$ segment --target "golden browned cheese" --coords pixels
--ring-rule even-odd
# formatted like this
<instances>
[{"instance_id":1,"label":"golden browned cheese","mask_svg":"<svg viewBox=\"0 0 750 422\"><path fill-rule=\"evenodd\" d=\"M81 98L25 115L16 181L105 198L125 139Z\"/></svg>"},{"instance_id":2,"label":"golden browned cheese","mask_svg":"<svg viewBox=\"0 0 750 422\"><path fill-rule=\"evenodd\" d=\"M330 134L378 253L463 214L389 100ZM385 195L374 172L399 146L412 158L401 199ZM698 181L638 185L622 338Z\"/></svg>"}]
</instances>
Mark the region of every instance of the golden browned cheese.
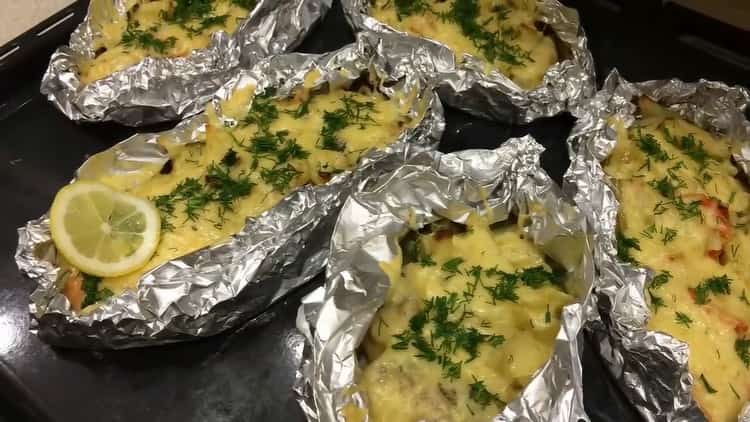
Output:
<instances>
[{"instance_id":1,"label":"golden browned cheese","mask_svg":"<svg viewBox=\"0 0 750 422\"><path fill-rule=\"evenodd\" d=\"M380 265L390 277L391 286L384 304L376 315L363 343L363 349L369 361L357 385L366 397L370 420L387 422L448 421L488 421L521 392L533 375L550 358L560 323L559 318L563 307L574 301L573 297L548 280L541 285L530 287L519 278L515 287L516 300L491 293L491 289L511 277L528 272L547 277L553 277L542 253L513 224L493 229L473 215L465 233L448 234L444 229L420 236L414 244L418 251L417 261L402 265L402 257ZM452 304L445 328L456 322L462 334L454 334L454 339L472 337L471 333L482 336L474 355L470 352L471 346L443 349L437 353L450 361L430 360L417 350L413 340L399 344L432 302L421 334L434 350L445 342L440 336L438 302L446 300ZM448 367L452 364L460 366L460 373L450 377ZM456 339L452 344L471 344Z\"/></svg>"},{"instance_id":2,"label":"golden browned cheese","mask_svg":"<svg viewBox=\"0 0 750 422\"><path fill-rule=\"evenodd\" d=\"M337 173L354 168L360 157L369 150L383 148L394 142L403 131L417 123L419 116L409 118L409 106L414 103L412 96L386 98L381 93L364 90L352 92L340 87L313 94L306 87L290 98L278 100L254 97L254 86L236 90L230 99L221 104L222 115L241 121L235 128L226 128L212 107L207 109L208 124L204 141L188 144L177 144L169 136L162 136L158 141L168 152L171 159L167 167L156 166L145 168L139 174L105 173L94 178L116 189L154 200L162 212L163 230L156 253L144 267L124 276L104 279L100 286L116 293L135 286L141 275L167 261L223 240L242 229L247 217L257 216L274 205L295 188L307 184L324 184ZM234 182L253 185L248 192L236 196L227 206L216 200L209 201L187 214L189 201L175 198L175 193L191 181L200 186L203 193L213 186L232 187L232 183L221 182L217 169ZM331 128L331 115L346 116L333 133L336 149L324 149L324 132ZM107 151L91 158L88 168L111 165L112 152ZM359 120L345 114L348 106L351 113L359 112ZM273 116L265 122L257 122L257 116ZM191 194L192 199L200 202L201 194ZM234 160L226 160L231 149ZM295 149L297 154L282 153Z\"/></svg>"},{"instance_id":3,"label":"golden browned cheese","mask_svg":"<svg viewBox=\"0 0 750 422\"><path fill-rule=\"evenodd\" d=\"M128 0L126 4L128 11L127 17L113 13L101 13L107 17L91 20L98 24L100 35L95 38L94 46L97 56L80 64L79 69L81 81L85 84L105 77L135 64L148 57L181 57L189 55L193 50L207 47L214 32L223 31L233 33L242 19L246 17L250 11L240 6L232 0L199 0L192 3L209 3L210 12L191 15L184 22L168 18L181 3L185 5L192 2L185 0Z\"/></svg>"},{"instance_id":4,"label":"golden browned cheese","mask_svg":"<svg viewBox=\"0 0 750 422\"><path fill-rule=\"evenodd\" d=\"M649 289L652 315L647 328L667 333L689 344L689 369L694 379L693 395L709 420L716 422L735 422L742 405L750 399L750 337L747 332L750 321L750 241L747 227L750 198L731 159L732 140L715 136L643 99L640 103L643 117L627 130L620 121L613 121L618 133L617 145L604 165L605 172L615 180L621 205L619 216L619 255L654 270L656 277Z\"/></svg>"},{"instance_id":5,"label":"golden browned cheese","mask_svg":"<svg viewBox=\"0 0 750 422\"><path fill-rule=\"evenodd\" d=\"M370 10L372 17L396 29L441 42L451 48L460 62L467 53L486 62L485 72L498 70L524 89L532 89L539 86L547 69L559 60L554 40L537 29L537 10L535 1L500 0L422 0L408 3L413 5L402 11L396 5L406 2L390 0L375 0ZM477 11L473 18L467 11ZM462 18L454 18L458 13Z\"/></svg>"}]
</instances>

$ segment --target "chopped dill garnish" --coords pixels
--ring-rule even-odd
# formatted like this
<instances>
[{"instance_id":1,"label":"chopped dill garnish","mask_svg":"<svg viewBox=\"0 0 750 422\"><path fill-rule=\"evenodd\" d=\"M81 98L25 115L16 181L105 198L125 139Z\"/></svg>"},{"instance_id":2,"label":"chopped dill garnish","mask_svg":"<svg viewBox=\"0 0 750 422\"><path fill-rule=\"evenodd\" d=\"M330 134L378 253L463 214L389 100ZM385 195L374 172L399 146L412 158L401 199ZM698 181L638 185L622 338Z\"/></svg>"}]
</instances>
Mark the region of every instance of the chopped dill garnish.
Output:
<instances>
[{"instance_id":1,"label":"chopped dill garnish","mask_svg":"<svg viewBox=\"0 0 750 422\"><path fill-rule=\"evenodd\" d=\"M492 403L496 404L500 408L504 407L506 403L501 400L498 395L490 392L486 387L483 381L478 380L477 378L473 376L474 382L469 385L469 398L484 408Z\"/></svg>"},{"instance_id":2,"label":"chopped dill garnish","mask_svg":"<svg viewBox=\"0 0 750 422\"><path fill-rule=\"evenodd\" d=\"M337 133L348 126L359 125L360 129L364 129L367 124L375 122L369 114L374 111L374 102L369 101L365 102L361 102L354 99L353 96L345 96L341 100L345 106L334 111L325 111L323 117L323 126L321 130L320 137L317 142L317 147L324 150L340 151L344 151L346 147L337 137Z\"/></svg>"},{"instance_id":3,"label":"chopped dill garnish","mask_svg":"<svg viewBox=\"0 0 750 422\"><path fill-rule=\"evenodd\" d=\"M395 341L391 346L395 350L407 350L412 346L417 352L415 357L440 364L444 378L459 379L463 363L471 361L479 356L479 345L485 343L493 347L500 347L505 341L504 336L483 334L473 327L467 327L463 324L465 320L472 317L472 313L466 310L465 304L459 297L457 293L451 293L446 296L437 296L423 302L423 307L410 318L407 329L400 333L393 336ZM452 358L458 350L463 350L469 357L464 361L456 361ZM429 341L424 333L426 329L429 333Z\"/></svg>"},{"instance_id":4,"label":"chopped dill garnish","mask_svg":"<svg viewBox=\"0 0 750 422\"><path fill-rule=\"evenodd\" d=\"M267 131L271 123L277 119L279 114L278 110L270 97L276 93L272 90L268 89L262 94L256 95L253 99L251 106L245 117L241 122L244 125L256 124L261 131Z\"/></svg>"},{"instance_id":5,"label":"chopped dill garnish","mask_svg":"<svg viewBox=\"0 0 750 422\"><path fill-rule=\"evenodd\" d=\"M663 133L668 142L681 150L685 154L701 166L701 171L707 165L707 161L711 158L705 150L702 142L697 142L692 133L678 138L673 136L669 131L666 126L662 126Z\"/></svg>"},{"instance_id":6,"label":"chopped dill garnish","mask_svg":"<svg viewBox=\"0 0 750 422\"><path fill-rule=\"evenodd\" d=\"M166 231L175 229L169 220L174 216L177 203L184 203L187 219L195 221L208 204L213 202L219 205L219 216L223 222L223 216L226 211L233 211L233 205L236 200L250 194L253 184L245 174L234 179L229 173L229 167L225 164L211 164L208 168L205 177L205 184L195 178L187 178L183 180L168 194L158 196L151 199L162 215L162 229ZM225 159L232 156L231 149L225 155Z\"/></svg>"},{"instance_id":7,"label":"chopped dill garnish","mask_svg":"<svg viewBox=\"0 0 750 422\"><path fill-rule=\"evenodd\" d=\"M700 379L704 385L704 386L709 394L714 394L717 392L709 383L704 374L700 374Z\"/></svg>"},{"instance_id":8,"label":"chopped dill garnish","mask_svg":"<svg viewBox=\"0 0 750 422\"><path fill-rule=\"evenodd\" d=\"M653 277L650 287L652 289L657 289L669 282L673 275L668 271L664 271Z\"/></svg>"},{"instance_id":9,"label":"chopped dill garnish","mask_svg":"<svg viewBox=\"0 0 750 422\"><path fill-rule=\"evenodd\" d=\"M667 153L662 149L658 141L654 138L652 134L642 134L640 129L638 129L635 139L636 143L640 150L650 158L663 162L671 159Z\"/></svg>"},{"instance_id":10,"label":"chopped dill garnish","mask_svg":"<svg viewBox=\"0 0 750 422\"><path fill-rule=\"evenodd\" d=\"M84 293L84 297L81 306L82 309L95 303L105 299L115 294L110 289L106 288L99 290L99 286L102 281L102 278L84 273L81 273L82 279L81 289Z\"/></svg>"},{"instance_id":11,"label":"chopped dill garnish","mask_svg":"<svg viewBox=\"0 0 750 422\"><path fill-rule=\"evenodd\" d=\"M678 311L676 312L675 313L675 319L676 323L686 326L688 328L690 328L690 324L694 321L686 314Z\"/></svg>"},{"instance_id":12,"label":"chopped dill garnish","mask_svg":"<svg viewBox=\"0 0 750 422\"><path fill-rule=\"evenodd\" d=\"M289 110L285 110L285 112L291 115L295 118L299 118L309 113L309 104L313 97L310 97L303 101L302 101L300 105L295 109Z\"/></svg>"},{"instance_id":13,"label":"chopped dill garnish","mask_svg":"<svg viewBox=\"0 0 750 422\"><path fill-rule=\"evenodd\" d=\"M191 35L196 35L201 33L206 29L217 25L224 26L229 15L213 15L213 0L175 0L174 6L171 10L162 12L161 16L166 22L179 25Z\"/></svg>"},{"instance_id":14,"label":"chopped dill garnish","mask_svg":"<svg viewBox=\"0 0 750 422\"><path fill-rule=\"evenodd\" d=\"M695 304L705 304L710 302L710 294L718 295L721 294L726 295L730 294L731 278L730 280L726 274L722 276L717 276L709 278L705 280L695 288Z\"/></svg>"},{"instance_id":15,"label":"chopped dill garnish","mask_svg":"<svg viewBox=\"0 0 750 422\"><path fill-rule=\"evenodd\" d=\"M546 324L550 324L551 322L551 316L550 307L548 303L546 306L545 318L545 322Z\"/></svg>"},{"instance_id":16,"label":"chopped dill garnish","mask_svg":"<svg viewBox=\"0 0 750 422\"><path fill-rule=\"evenodd\" d=\"M741 398L731 383L728 383L730 387L730 388L737 399L740 400Z\"/></svg>"},{"instance_id":17,"label":"chopped dill garnish","mask_svg":"<svg viewBox=\"0 0 750 422\"><path fill-rule=\"evenodd\" d=\"M638 239L634 238L630 238L626 237L623 233L617 231L616 238L616 243L617 255L620 260L624 262L632 263L636 263L636 260L632 257L631 253L631 249L634 249L640 251L640 245Z\"/></svg>"},{"instance_id":18,"label":"chopped dill garnish","mask_svg":"<svg viewBox=\"0 0 750 422\"><path fill-rule=\"evenodd\" d=\"M666 176L661 179L648 182L649 185L663 196L670 199L674 199L676 194L677 190L686 186L684 181L674 176Z\"/></svg>"},{"instance_id":19,"label":"chopped dill garnish","mask_svg":"<svg viewBox=\"0 0 750 422\"><path fill-rule=\"evenodd\" d=\"M740 301L750 306L750 299L749 301L746 295L745 289L743 289L740 297Z\"/></svg>"},{"instance_id":20,"label":"chopped dill garnish","mask_svg":"<svg viewBox=\"0 0 750 422\"><path fill-rule=\"evenodd\" d=\"M261 169L261 177L263 181L270 185L279 192L284 192L288 189L291 182L300 172L293 166L287 163L286 165L276 166L270 169Z\"/></svg>"},{"instance_id":21,"label":"chopped dill garnish","mask_svg":"<svg viewBox=\"0 0 750 422\"><path fill-rule=\"evenodd\" d=\"M120 42L123 46L130 48L140 48L146 50L151 50L160 54L165 54L168 49L174 47L176 41L176 37L169 37L165 39L156 38L152 32L141 30L134 26L128 25L127 29L122 35Z\"/></svg>"},{"instance_id":22,"label":"chopped dill garnish","mask_svg":"<svg viewBox=\"0 0 750 422\"><path fill-rule=\"evenodd\" d=\"M529 52L510 42L518 37L518 31L511 28L507 28L496 31L490 31L484 27L485 23L479 22L480 8L477 0L454 0L449 11L439 15L442 19L454 22L460 27L463 34L473 42L474 46L478 48L488 62L501 61L513 65L522 65L527 61L532 61Z\"/></svg>"},{"instance_id":23,"label":"chopped dill garnish","mask_svg":"<svg viewBox=\"0 0 750 422\"><path fill-rule=\"evenodd\" d=\"M441 270L450 274L453 275L460 273L459 266L461 264L465 261L460 257L455 257L443 263L441 267Z\"/></svg>"},{"instance_id":24,"label":"chopped dill garnish","mask_svg":"<svg viewBox=\"0 0 750 422\"><path fill-rule=\"evenodd\" d=\"M665 228L663 234L662 241L664 245L674 240L677 236L678 232L675 230L671 228Z\"/></svg>"},{"instance_id":25,"label":"chopped dill garnish","mask_svg":"<svg viewBox=\"0 0 750 422\"><path fill-rule=\"evenodd\" d=\"M396 10L397 17L400 21L405 17L416 14L420 14L428 10L429 10L429 5L423 0L393 0Z\"/></svg>"},{"instance_id":26,"label":"chopped dill garnish","mask_svg":"<svg viewBox=\"0 0 750 422\"><path fill-rule=\"evenodd\" d=\"M655 295L649 288L648 292L650 297L651 304L654 309L654 312L659 312L657 311L661 308L666 307L666 305L662 297Z\"/></svg>"},{"instance_id":27,"label":"chopped dill garnish","mask_svg":"<svg viewBox=\"0 0 750 422\"><path fill-rule=\"evenodd\" d=\"M735 342L735 350L738 356L742 361L746 368L750 368L750 338L746 338L738 338Z\"/></svg>"}]
</instances>

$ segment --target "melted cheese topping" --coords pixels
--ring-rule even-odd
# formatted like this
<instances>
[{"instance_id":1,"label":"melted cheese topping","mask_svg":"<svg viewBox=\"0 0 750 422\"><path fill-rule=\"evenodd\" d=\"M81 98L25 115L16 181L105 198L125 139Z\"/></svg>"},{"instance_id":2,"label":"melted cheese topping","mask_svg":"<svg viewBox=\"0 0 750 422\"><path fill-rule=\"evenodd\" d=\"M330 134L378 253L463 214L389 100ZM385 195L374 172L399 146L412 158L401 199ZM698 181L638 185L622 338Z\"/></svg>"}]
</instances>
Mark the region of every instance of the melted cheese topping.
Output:
<instances>
[{"instance_id":1,"label":"melted cheese topping","mask_svg":"<svg viewBox=\"0 0 750 422\"><path fill-rule=\"evenodd\" d=\"M127 0L128 16L119 15L101 23L99 29L100 35L95 39L94 50L98 53L94 59L85 61L79 65L80 76L82 83L86 84L105 77L140 62L147 57L183 57L189 55L193 50L205 48L209 45L212 33L223 31L232 34L237 28L239 23L249 14L249 10L239 6L230 0L211 0L212 11L208 16L227 16L224 20L206 26L198 32L189 28L197 29L202 27L203 18L195 18L184 24L166 22L164 15L174 10L177 0ZM166 42L164 50L147 47L150 44L136 41L131 43L124 42L127 38L129 27L148 34L159 42Z\"/></svg>"},{"instance_id":2,"label":"melted cheese topping","mask_svg":"<svg viewBox=\"0 0 750 422\"><path fill-rule=\"evenodd\" d=\"M375 0L370 9L372 17L394 28L415 35L439 41L452 49L460 62L466 54L482 59L486 64L485 71L498 70L524 89L532 89L539 86L547 69L558 61L557 51L554 40L536 28L537 14L536 1L490 0L425 0L421 2L427 4L432 11L423 11L399 17L396 4L400 1L386 0ZM510 63L499 58L491 59L485 55L477 42L468 36L462 28L453 20L444 18L440 15L449 13L456 2L467 3L478 2L479 14L477 20L487 32L506 32L503 38L512 45L519 47L530 56L519 64Z\"/></svg>"},{"instance_id":3,"label":"melted cheese topping","mask_svg":"<svg viewBox=\"0 0 750 422\"><path fill-rule=\"evenodd\" d=\"M212 108L207 109L208 123L205 141L188 144L178 144L166 136L157 141L168 151L171 161L171 171L165 172L158 168L147 168L138 176L116 174L97 178L102 182L116 189L154 200L163 195L169 195L190 177L203 185L210 184L209 169L218 165L230 149L236 152L236 163L225 167L234 180L245 178L254 184L249 194L238 197L231 204L231 209L226 209L216 202L210 202L199 210L197 218L190 219L187 214L187 201L175 201L172 215L162 213L162 221L174 226L163 231L157 251L149 263L139 270L121 277L103 279L101 286L117 293L134 286L144 273L170 260L226 239L243 228L246 218L256 216L272 207L294 188L307 184L324 184L336 173L354 168L362 155L374 148L383 148L394 142L403 131L418 121L407 116L413 98L385 98L381 93L352 92L339 88L331 88L329 92L313 94L305 88L289 99L274 100L253 98L253 86L237 90L230 99L221 104L222 115L241 121L247 117L253 103L264 101L278 110L277 117L270 122L267 133L282 134L286 140L292 140L307 153L306 157L291 158L284 163L279 164L276 157L251 153L255 139L263 133L257 124L240 123L234 128L226 127ZM325 116L343 108L348 100L370 104L367 121L355 124L351 122L336 132L335 136L341 146L342 150L325 150L320 147ZM286 187L275 186L271 178L264 178L265 172L291 165L291 176ZM111 162L110 152L91 157L93 161ZM304 104L308 112L301 115L294 115Z\"/></svg>"},{"instance_id":4,"label":"melted cheese topping","mask_svg":"<svg viewBox=\"0 0 750 422\"><path fill-rule=\"evenodd\" d=\"M574 301L573 297L549 283L535 289L519 283L516 290L517 300L494 300L488 290L482 287L494 285L498 280L484 271L478 284L468 270L481 266L483 270L494 268L510 274L533 267L546 268L544 257L515 225L495 230L472 216L466 232L446 237L440 232L420 236L421 248L436 263L425 267L416 261L402 266L402 258L380 265L390 277L391 286L384 304L375 317L362 346L370 363L364 368L358 387L366 395L370 421L406 422L427 421L488 421L518 395L536 372L550 358L560 323L559 318L563 307ZM412 345L407 350L394 348L398 335L410 327L414 316L424 308L426 301L453 293L463 299L471 284L475 286L473 298L460 303L451 319L466 311L462 324L465 329L474 328L484 336L500 335L504 337L502 344L493 346L489 340L482 342L474 359L462 348L446 355L455 363L462 361L459 378L449 379L438 362L416 357L419 353ZM476 395L472 398L472 383L482 382L487 392L497 398L484 400ZM448 273L442 265L456 258L464 259L456 273ZM429 342L433 327L428 324L424 332ZM346 414L351 416L353 411L344 409Z\"/></svg>"},{"instance_id":5,"label":"melted cheese topping","mask_svg":"<svg viewBox=\"0 0 750 422\"><path fill-rule=\"evenodd\" d=\"M644 118L636 122L640 129L626 129L617 121L618 142L603 168L616 182L620 201L619 228L622 237L636 240L637 247L627 248L635 261L655 271L657 283L649 288L653 313L647 328L665 332L687 343L690 351L689 369L694 378L693 395L709 420L717 422L735 421L742 405L750 399L750 370L740 357L736 342L747 337L750 311L750 246L747 227L750 199L731 160L730 150L731 140L715 137L694 125L671 115L650 102L642 100L641 107ZM699 304L708 279L725 276L730 280L729 293L708 292L705 304ZM659 189L658 180L667 180L674 188L674 199L665 196L671 188ZM642 143L650 138L656 142L657 150ZM685 137L695 139L695 144L685 143ZM689 209L680 213L680 207Z\"/></svg>"}]
</instances>

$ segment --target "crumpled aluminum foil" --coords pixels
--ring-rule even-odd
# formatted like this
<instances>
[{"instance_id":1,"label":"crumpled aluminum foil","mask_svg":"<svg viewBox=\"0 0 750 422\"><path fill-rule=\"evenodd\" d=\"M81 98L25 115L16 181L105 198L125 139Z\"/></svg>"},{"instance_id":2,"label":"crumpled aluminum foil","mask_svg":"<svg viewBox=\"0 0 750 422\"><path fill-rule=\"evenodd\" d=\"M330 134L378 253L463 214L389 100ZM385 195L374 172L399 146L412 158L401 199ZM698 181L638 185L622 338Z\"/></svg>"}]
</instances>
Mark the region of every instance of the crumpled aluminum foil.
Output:
<instances>
[{"instance_id":1,"label":"crumpled aluminum foil","mask_svg":"<svg viewBox=\"0 0 750 422\"><path fill-rule=\"evenodd\" d=\"M653 274L645 269L622 263L616 258L616 228L619 205L613 186L600 163L611 153L617 142L616 131L607 124L608 117L615 116L630 125L634 122L636 107L631 101L644 94L665 106L682 117L714 133L728 135L739 142L734 147L734 157L747 175L750 162L750 124L742 112L750 103L750 92L740 87L730 87L722 83L702 80L696 83L686 83L675 79L629 83L615 70L607 78L601 91L588 103L572 111L578 120L569 138L571 165L564 179L564 189L575 201L594 229L595 258L600 275L596 287L603 323L594 324L593 329L601 354L629 398L648 421L706 420L691 394L693 379L687 367L689 352L686 344L664 333L645 330L650 315L645 290ZM739 421L750 421L750 407L746 407Z\"/></svg>"},{"instance_id":2,"label":"crumpled aluminum foil","mask_svg":"<svg viewBox=\"0 0 750 422\"><path fill-rule=\"evenodd\" d=\"M583 325L598 318L590 291L594 275L584 217L563 199L555 183L539 166L539 157L544 148L529 137L509 140L496 150L468 150L450 154L424 153L390 175L382 177L369 190L356 193L345 203L334 231L327 272L327 283L304 298L297 317L297 326L307 340L295 388L301 406L310 422L344 421L340 410L349 403L367 410L366 398L354 388L360 363L356 352L377 310L384 302L390 281L377 263L393 259L398 253L398 239L409 228L421 227L442 217L461 223L472 213L480 211L498 221L507 220L511 212L525 214L539 204L544 213L530 213L532 223L525 228L530 238L548 255L564 266L576 281L568 289L580 298L579 302L565 306L552 357L536 374L520 396L508 404L494 421L589 421L583 406L582 375Z\"/></svg>"},{"instance_id":3,"label":"crumpled aluminum foil","mask_svg":"<svg viewBox=\"0 0 750 422\"><path fill-rule=\"evenodd\" d=\"M595 68L592 56L587 46L587 40L576 10L564 6L557 0L537 0L540 18L554 33L558 42L558 51L562 60L548 69L540 86L531 90L523 89L497 70L486 74L482 60L468 56L463 63L458 63L451 49L442 43L424 38L409 37L421 46L433 59L433 70L436 74L436 80L440 82L439 93L442 101L446 104L483 118L512 123L526 123L540 117L549 117L567 110L594 94L596 90ZM341 0L346 17L353 29L408 35L369 16L369 0Z\"/></svg>"},{"instance_id":4,"label":"crumpled aluminum foil","mask_svg":"<svg viewBox=\"0 0 750 422\"><path fill-rule=\"evenodd\" d=\"M19 244L15 257L19 269L40 283L31 296L30 312L35 319L37 334L46 342L64 347L117 349L163 344L213 335L232 327L261 312L288 292L308 281L325 267L330 236L339 209L350 192L360 190L377 175L391 171L416 154L436 147L444 129L442 106L424 76L408 64L419 61L411 47L398 37L368 37L363 33L354 44L324 55L294 54L275 56L237 75L218 91L214 107L234 89L252 84L259 90L278 87L277 97L284 97L312 71L320 72L312 88L350 84L366 72L379 83L378 89L387 96L416 92L409 112L418 119L418 107L425 108L423 119L413 128L404 130L395 143L383 150L369 152L362 159L357 169L338 174L325 185L302 187L291 193L277 205L256 218L249 218L243 230L226 242L200 250L162 265L142 277L136 289L108 299L90 314L78 315L72 312L67 298L60 293L58 284L62 274L50 236L47 214L19 229ZM137 176L140 169L163 165L169 157L155 142L160 135L174 136L179 142L191 143L203 139L206 117L202 114L185 121L172 130L155 134L137 134L86 161L76 174L79 179L90 179L106 173ZM377 53L384 47L392 53L386 58Z\"/></svg>"},{"instance_id":5,"label":"crumpled aluminum foil","mask_svg":"<svg viewBox=\"0 0 750 422\"><path fill-rule=\"evenodd\" d=\"M231 36L223 31L212 34L211 41L207 48L195 50L186 57L172 58L149 58L97 81L83 85L78 75L78 62L95 57L94 41L98 34L97 17L118 14L122 16L127 13L126 0L92 0L86 18L71 35L69 45L58 48L53 54L42 80L40 92L71 120L82 121L112 121L131 126L138 126L188 117L201 111L217 89L236 73L236 67L249 68L263 58L290 51L300 44L312 27L323 18L330 7L332 0L259 0L257 5Z\"/></svg>"}]
</instances>

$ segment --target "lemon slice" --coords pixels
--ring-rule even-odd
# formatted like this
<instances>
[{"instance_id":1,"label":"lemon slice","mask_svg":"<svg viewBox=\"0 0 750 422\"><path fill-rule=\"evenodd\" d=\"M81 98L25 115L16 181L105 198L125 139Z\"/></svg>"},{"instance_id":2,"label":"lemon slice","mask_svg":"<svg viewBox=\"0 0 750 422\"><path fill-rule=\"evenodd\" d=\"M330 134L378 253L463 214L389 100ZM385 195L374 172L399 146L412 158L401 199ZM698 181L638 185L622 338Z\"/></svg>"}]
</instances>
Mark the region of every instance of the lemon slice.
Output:
<instances>
[{"instance_id":1,"label":"lemon slice","mask_svg":"<svg viewBox=\"0 0 750 422\"><path fill-rule=\"evenodd\" d=\"M85 273L102 277L112 277L126 274L141 267L147 263L157 248L161 230L159 212L150 201L128 194L118 192L103 184L91 182L75 182L61 189L55 197L50 212L50 226L52 238L59 252L74 266Z\"/></svg>"}]
</instances>

